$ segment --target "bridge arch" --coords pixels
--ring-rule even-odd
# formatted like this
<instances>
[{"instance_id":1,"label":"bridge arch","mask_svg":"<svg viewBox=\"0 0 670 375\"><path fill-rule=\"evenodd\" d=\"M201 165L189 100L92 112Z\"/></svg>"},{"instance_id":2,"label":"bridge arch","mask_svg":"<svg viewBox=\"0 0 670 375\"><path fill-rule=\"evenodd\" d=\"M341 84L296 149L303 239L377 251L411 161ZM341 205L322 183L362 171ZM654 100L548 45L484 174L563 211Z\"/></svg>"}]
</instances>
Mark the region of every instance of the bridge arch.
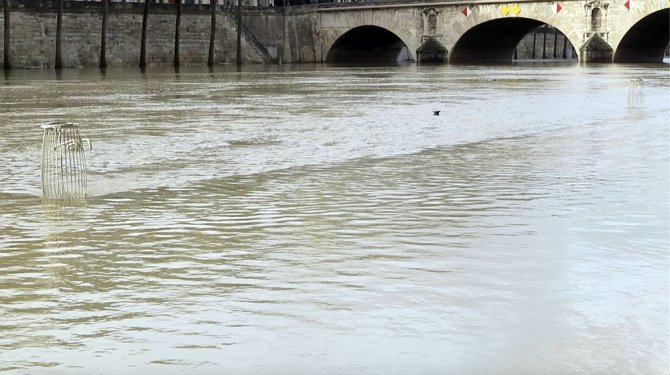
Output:
<instances>
[{"instance_id":1,"label":"bridge arch","mask_svg":"<svg viewBox=\"0 0 670 375\"><path fill-rule=\"evenodd\" d=\"M512 61L516 47L524 37L535 28L544 24L552 25L542 20L522 17L515 17L511 18L497 18L483 21L466 30L455 43L449 57L450 63L508 63ZM564 33L566 37L574 47L573 37ZM559 28L555 28L562 32Z\"/></svg>"},{"instance_id":2,"label":"bridge arch","mask_svg":"<svg viewBox=\"0 0 670 375\"><path fill-rule=\"evenodd\" d=\"M428 58L455 63L509 63L513 61L515 49L524 36L539 26L546 24L559 31L572 46L581 62L643 62L662 61L661 50L668 45L668 36L670 11L664 1L637 1L625 4L610 4L610 0L564 0L559 3L535 0L512 4L501 1L476 2L468 4L464 2L432 2L380 4L376 2L357 2L350 6L332 6L316 9L317 15L312 24L316 38L313 53L318 61L338 61L356 38L360 39L369 31L382 29L395 36L408 48L408 59L418 61ZM425 47L430 41L432 50ZM380 46L367 45L373 49ZM373 53L365 59L372 59Z\"/></svg>"},{"instance_id":3,"label":"bridge arch","mask_svg":"<svg viewBox=\"0 0 670 375\"><path fill-rule=\"evenodd\" d=\"M399 36L385 28L371 25L363 25L351 29L343 33L333 42L328 50L326 57L326 62L331 63L393 63L401 61L413 61L414 59L406 44Z\"/></svg>"},{"instance_id":4,"label":"bridge arch","mask_svg":"<svg viewBox=\"0 0 670 375\"><path fill-rule=\"evenodd\" d=\"M646 16L633 25L624 35L617 47L614 56L613 61L617 63L645 63L662 62L664 57L665 50L670 42L670 8L665 8L652 13Z\"/></svg>"}]
</instances>

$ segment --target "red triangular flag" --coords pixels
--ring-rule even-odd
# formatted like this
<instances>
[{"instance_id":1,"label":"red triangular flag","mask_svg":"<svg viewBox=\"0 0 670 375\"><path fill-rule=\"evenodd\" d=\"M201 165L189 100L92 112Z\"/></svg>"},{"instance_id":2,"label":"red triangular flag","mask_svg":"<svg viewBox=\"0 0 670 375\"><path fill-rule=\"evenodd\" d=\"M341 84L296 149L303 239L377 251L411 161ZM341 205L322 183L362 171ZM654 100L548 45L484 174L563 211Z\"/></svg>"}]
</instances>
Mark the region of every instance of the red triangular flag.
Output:
<instances>
[{"instance_id":1,"label":"red triangular flag","mask_svg":"<svg viewBox=\"0 0 670 375\"><path fill-rule=\"evenodd\" d=\"M561 3L553 3L552 6L552 10L554 13L558 13L560 12L562 8L560 4Z\"/></svg>"},{"instance_id":2,"label":"red triangular flag","mask_svg":"<svg viewBox=\"0 0 670 375\"><path fill-rule=\"evenodd\" d=\"M631 2L630 0L627 0L624 4L625 7L630 10Z\"/></svg>"}]
</instances>

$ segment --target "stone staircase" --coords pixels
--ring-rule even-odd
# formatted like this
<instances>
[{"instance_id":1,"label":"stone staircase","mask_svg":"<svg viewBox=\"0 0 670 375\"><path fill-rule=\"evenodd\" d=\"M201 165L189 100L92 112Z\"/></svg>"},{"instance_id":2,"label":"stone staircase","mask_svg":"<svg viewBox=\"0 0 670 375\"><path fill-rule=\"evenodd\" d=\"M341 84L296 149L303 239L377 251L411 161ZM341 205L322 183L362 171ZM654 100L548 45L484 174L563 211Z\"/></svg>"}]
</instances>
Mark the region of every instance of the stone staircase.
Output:
<instances>
[{"instance_id":1,"label":"stone staircase","mask_svg":"<svg viewBox=\"0 0 670 375\"><path fill-rule=\"evenodd\" d=\"M276 63L277 59L272 57L265 46L257 39L253 33L245 24L243 19L241 23L242 27L242 33L241 38L246 41L248 45L253 47L262 59L264 63ZM237 30L238 21L237 8L231 5L227 5L222 7L223 10L228 17L227 17L233 30Z\"/></svg>"}]
</instances>

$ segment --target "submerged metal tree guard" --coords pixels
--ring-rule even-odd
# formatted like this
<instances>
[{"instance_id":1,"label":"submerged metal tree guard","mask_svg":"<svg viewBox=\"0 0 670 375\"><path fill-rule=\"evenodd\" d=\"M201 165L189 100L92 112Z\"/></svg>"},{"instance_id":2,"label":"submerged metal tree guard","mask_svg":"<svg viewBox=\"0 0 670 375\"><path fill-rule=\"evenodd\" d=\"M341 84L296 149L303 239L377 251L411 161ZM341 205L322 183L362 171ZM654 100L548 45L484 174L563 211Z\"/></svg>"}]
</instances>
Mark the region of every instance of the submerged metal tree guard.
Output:
<instances>
[{"instance_id":1,"label":"submerged metal tree guard","mask_svg":"<svg viewBox=\"0 0 670 375\"><path fill-rule=\"evenodd\" d=\"M90 141L86 139L82 139L79 134L79 123L60 122L41 126L43 133L41 173L42 189L44 197L51 199L80 199L86 197L86 164L83 144L87 143L89 150L92 149Z\"/></svg>"},{"instance_id":2,"label":"submerged metal tree guard","mask_svg":"<svg viewBox=\"0 0 670 375\"><path fill-rule=\"evenodd\" d=\"M643 79L631 79L631 83L629 88L628 103L628 108L641 108L644 106L643 85Z\"/></svg>"}]
</instances>

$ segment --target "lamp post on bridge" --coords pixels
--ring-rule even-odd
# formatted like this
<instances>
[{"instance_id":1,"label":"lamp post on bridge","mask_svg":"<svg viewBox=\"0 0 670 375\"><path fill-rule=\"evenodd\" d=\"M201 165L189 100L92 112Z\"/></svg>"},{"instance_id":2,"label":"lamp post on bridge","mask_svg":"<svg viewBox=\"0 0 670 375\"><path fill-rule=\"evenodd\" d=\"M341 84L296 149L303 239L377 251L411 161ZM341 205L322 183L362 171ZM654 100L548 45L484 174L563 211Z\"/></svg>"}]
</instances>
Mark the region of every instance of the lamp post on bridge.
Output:
<instances>
[{"instance_id":1,"label":"lamp post on bridge","mask_svg":"<svg viewBox=\"0 0 670 375\"><path fill-rule=\"evenodd\" d=\"M3 52L4 54L4 60L3 69L7 70L11 69L10 56L10 10L9 12L10 0L3 0L4 29L4 48Z\"/></svg>"},{"instance_id":2,"label":"lamp post on bridge","mask_svg":"<svg viewBox=\"0 0 670 375\"><path fill-rule=\"evenodd\" d=\"M215 42L216 22L216 11L218 0L210 0L211 12L211 17L210 38L208 56L208 61L207 66L214 66L214 46Z\"/></svg>"},{"instance_id":3,"label":"lamp post on bridge","mask_svg":"<svg viewBox=\"0 0 670 375\"><path fill-rule=\"evenodd\" d=\"M237 52L236 59L236 63L238 66L242 64L241 47L241 39L242 17L242 10L241 12L242 3L241 5L242 0L237 0L237 25L236 48Z\"/></svg>"},{"instance_id":4,"label":"lamp post on bridge","mask_svg":"<svg viewBox=\"0 0 670 375\"><path fill-rule=\"evenodd\" d=\"M107 67L106 58L106 52L107 26L108 10L108 6L109 0L102 0L103 4L102 24L101 29L101 46L100 53L99 68L104 69Z\"/></svg>"},{"instance_id":5,"label":"lamp post on bridge","mask_svg":"<svg viewBox=\"0 0 670 375\"><path fill-rule=\"evenodd\" d=\"M59 0L58 3L57 21L56 32L56 51L54 68L58 70L62 69L62 41L61 43L62 37L62 16L63 12L64 0Z\"/></svg>"},{"instance_id":6,"label":"lamp post on bridge","mask_svg":"<svg viewBox=\"0 0 670 375\"><path fill-rule=\"evenodd\" d=\"M181 4L182 0L176 0L177 12L175 26L175 36L174 55L173 66L176 67L180 66L179 46L180 42L180 25L182 13Z\"/></svg>"},{"instance_id":7,"label":"lamp post on bridge","mask_svg":"<svg viewBox=\"0 0 670 375\"><path fill-rule=\"evenodd\" d=\"M140 55L139 68L146 68L146 42L147 24L149 9L149 4L151 0L145 0L145 4L143 13L143 17L141 37Z\"/></svg>"}]
</instances>

